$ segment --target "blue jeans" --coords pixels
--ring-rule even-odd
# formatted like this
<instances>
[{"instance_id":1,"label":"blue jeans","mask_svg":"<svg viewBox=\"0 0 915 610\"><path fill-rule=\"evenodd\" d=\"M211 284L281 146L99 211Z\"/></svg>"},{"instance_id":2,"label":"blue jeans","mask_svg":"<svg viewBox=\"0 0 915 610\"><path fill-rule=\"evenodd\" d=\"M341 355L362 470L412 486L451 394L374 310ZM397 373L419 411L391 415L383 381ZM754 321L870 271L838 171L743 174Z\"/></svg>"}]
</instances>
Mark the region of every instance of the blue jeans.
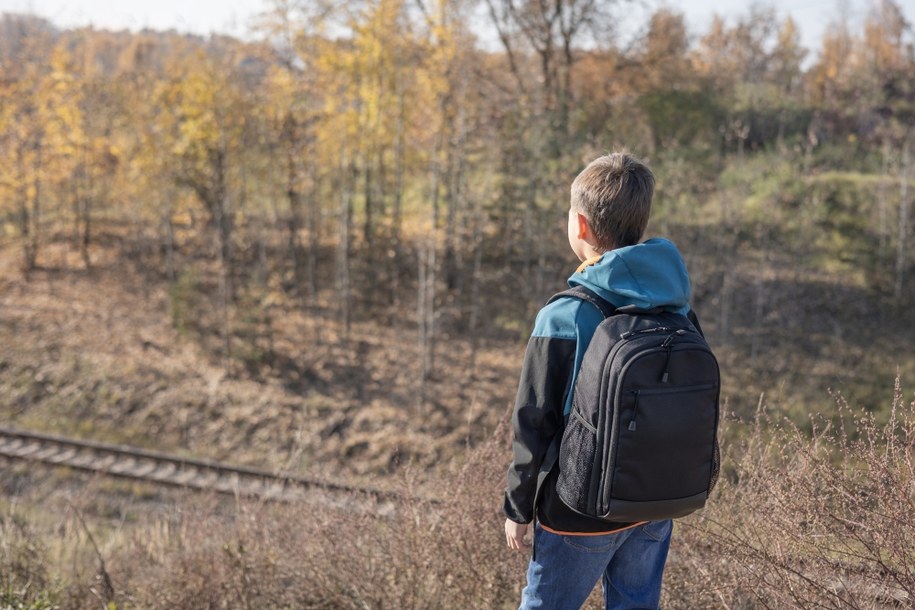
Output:
<instances>
[{"instance_id":1,"label":"blue jeans","mask_svg":"<svg viewBox=\"0 0 915 610\"><path fill-rule=\"evenodd\" d=\"M611 534L592 536L565 536L546 531L536 524L534 531L534 553L527 572L527 585L523 590L520 610L536 609L551 610L578 610L587 599L597 581L601 576L606 610L658 609L662 577L670 543L673 522L664 519Z\"/></svg>"}]
</instances>

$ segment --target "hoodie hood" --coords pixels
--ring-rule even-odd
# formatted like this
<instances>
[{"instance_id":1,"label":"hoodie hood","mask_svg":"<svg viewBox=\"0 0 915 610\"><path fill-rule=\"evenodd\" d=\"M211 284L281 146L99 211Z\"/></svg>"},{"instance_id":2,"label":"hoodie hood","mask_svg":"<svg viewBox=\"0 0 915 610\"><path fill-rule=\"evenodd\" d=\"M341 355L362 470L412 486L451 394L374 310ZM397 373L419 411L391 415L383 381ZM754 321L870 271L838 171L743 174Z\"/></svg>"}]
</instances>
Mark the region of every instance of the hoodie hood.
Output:
<instances>
[{"instance_id":1,"label":"hoodie hood","mask_svg":"<svg viewBox=\"0 0 915 610\"><path fill-rule=\"evenodd\" d=\"M607 252L594 262L587 261L567 280L570 287L580 285L590 289L618 308L631 305L643 309L662 308L667 311L685 314L689 311L690 282L683 258L672 241L661 238L653 238L641 243Z\"/></svg>"}]
</instances>

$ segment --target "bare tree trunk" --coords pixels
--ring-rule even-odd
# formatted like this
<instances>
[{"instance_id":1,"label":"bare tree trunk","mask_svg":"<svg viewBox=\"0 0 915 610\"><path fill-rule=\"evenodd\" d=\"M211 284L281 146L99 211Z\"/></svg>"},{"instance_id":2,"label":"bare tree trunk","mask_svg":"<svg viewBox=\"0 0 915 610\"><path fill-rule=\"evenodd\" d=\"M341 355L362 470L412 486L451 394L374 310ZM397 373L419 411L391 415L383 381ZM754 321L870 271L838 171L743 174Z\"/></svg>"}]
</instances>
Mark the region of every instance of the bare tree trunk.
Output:
<instances>
[{"instance_id":1,"label":"bare tree trunk","mask_svg":"<svg viewBox=\"0 0 915 610\"><path fill-rule=\"evenodd\" d=\"M769 236L762 223L757 223L755 228L757 244L762 253L762 258L754 282L754 320L751 337L750 356L750 367L755 368L760 348L761 327L765 316L766 294L764 280L764 272L769 266L770 241Z\"/></svg>"},{"instance_id":2,"label":"bare tree trunk","mask_svg":"<svg viewBox=\"0 0 915 610\"><path fill-rule=\"evenodd\" d=\"M172 220L172 212L170 206L165 206L166 212L164 215L163 222L165 230L166 268L166 275L169 285L174 284L176 280L175 247L175 239L174 226Z\"/></svg>"},{"instance_id":3,"label":"bare tree trunk","mask_svg":"<svg viewBox=\"0 0 915 610\"><path fill-rule=\"evenodd\" d=\"M292 265L292 274L293 282L297 288L301 275L300 249L299 238L299 226L298 211L300 194L293 189L287 189L286 195L289 206L289 213L287 221L287 245L288 255Z\"/></svg>"},{"instance_id":4,"label":"bare tree trunk","mask_svg":"<svg viewBox=\"0 0 915 610\"><path fill-rule=\"evenodd\" d=\"M889 168L889 162L890 150L888 137L884 136L882 146L882 154L881 177L878 189L878 207L879 229L879 257L882 262L887 253L889 239L889 235L887 215L887 192Z\"/></svg>"},{"instance_id":5,"label":"bare tree trunk","mask_svg":"<svg viewBox=\"0 0 915 610\"><path fill-rule=\"evenodd\" d=\"M380 164L376 165L380 155L379 133L381 129L381 113L376 109L370 123L367 119L364 134L363 145L360 149L362 153L362 169L364 173L364 199L365 205L364 228L364 241L368 251L368 257L373 257L375 252L376 212L379 217L383 215L383 197L379 193L378 183L381 175ZM376 105L380 106L383 100L380 79L377 73L369 76L374 85L374 92L377 96Z\"/></svg>"},{"instance_id":6,"label":"bare tree trunk","mask_svg":"<svg viewBox=\"0 0 915 610\"><path fill-rule=\"evenodd\" d=\"M564 147L569 136L570 108L572 93L572 84L573 66L575 59L572 46L573 42L572 37L574 33L563 29L563 72L561 81L562 85L558 95L559 109L559 132L564 141L561 144L560 153Z\"/></svg>"},{"instance_id":7,"label":"bare tree trunk","mask_svg":"<svg viewBox=\"0 0 915 610\"><path fill-rule=\"evenodd\" d=\"M259 292L257 301L258 311L262 328L262 333L267 342L264 359L268 363L274 362L274 342L271 309L269 296L270 290L270 272L267 241L268 242L266 222L264 210L260 209L257 217L258 221L258 235L257 239L258 255L257 280ZM246 201L247 185L246 173L242 173L243 187L242 191L244 200Z\"/></svg>"},{"instance_id":8,"label":"bare tree trunk","mask_svg":"<svg viewBox=\"0 0 915 610\"><path fill-rule=\"evenodd\" d=\"M787 111L784 107L779 110L778 117L778 121L776 139L776 150L783 155L787 153L788 149L785 143L785 131L787 119ZM787 91L784 95L788 95Z\"/></svg>"},{"instance_id":9,"label":"bare tree trunk","mask_svg":"<svg viewBox=\"0 0 915 610\"><path fill-rule=\"evenodd\" d=\"M443 250L443 266L445 286L448 291L455 291L458 287L459 263L457 259L457 242L459 238L457 225L458 205L458 198L456 182L456 150L452 149L447 153L448 165L444 182L445 194L445 224L443 236L444 245Z\"/></svg>"},{"instance_id":10,"label":"bare tree trunk","mask_svg":"<svg viewBox=\"0 0 915 610\"><path fill-rule=\"evenodd\" d=\"M91 265L91 261L89 253L90 238L91 232L91 198L87 196L82 199L81 211L82 219L82 234L80 244L81 257L83 261L84 265L87 270Z\"/></svg>"},{"instance_id":11,"label":"bare tree trunk","mask_svg":"<svg viewBox=\"0 0 915 610\"><path fill-rule=\"evenodd\" d=\"M22 219L24 231L25 244L24 248L25 260L25 269L28 273L37 267L37 257L40 243L41 201L41 194L42 146L39 142L36 146L36 157L34 169L34 194L30 201L27 195L24 201L26 202Z\"/></svg>"},{"instance_id":12,"label":"bare tree trunk","mask_svg":"<svg viewBox=\"0 0 915 610\"><path fill-rule=\"evenodd\" d=\"M34 168L34 174L32 178L35 182L36 189L34 199L30 198L28 185L29 175L25 167L24 142L17 147L17 165L19 181L18 197L20 231L22 235L22 251L23 255L22 270L27 280L30 272L35 268L37 253L37 241L36 237L37 227L34 216L35 204L38 194L38 165Z\"/></svg>"},{"instance_id":13,"label":"bare tree trunk","mask_svg":"<svg viewBox=\"0 0 915 610\"><path fill-rule=\"evenodd\" d=\"M363 156L363 160L362 167L363 171L364 207L364 219L363 234L364 242L367 247L369 259L373 256L374 250L374 219L373 217L375 204L373 183L375 179L371 151L366 151Z\"/></svg>"},{"instance_id":14,"label":"bare tree trunk","mask_svg":"<svg viewBox=\"0 0 915 610\"><path fill-rule=\"evenodd\" d=\"M470 358L470 370L475 372L477 355L479 348L479 337L478 328L481 315L481 294L483 251L483 229L485 222L484 216L479 202L474 204L474 212L472 236L473 260L470 282L470 295L469 316L467 328L471 341Z\"/></svg>"},{"instance_id":15,"label":"bare tree trunk","mask_svg":"<svg viewBox=\"0 0 915 610\"><path fill-rule=\"evenodd\" d=\"M353 210L353 190L355 183L357 170L351 161L347 162L344 151L341 161L341 176L340 205L338 214L339 230L339 239L337 249L337 273L339 309L343 326L342 341L346 344L349 339L351 320L351 271L350 266L351 252L350 245Z\"/></svg>"},{"instance_id":16,"label":"bare tree trunk","mask_svg":"<svg viewBox=\"0 0 915 610\"><path fill-rule=\"evenodd\" d=\"M813 151L818 144L818 138L817 131L819 124L819 115L817 111L814 111L806 131L806 136L804 144L804 154L802 166L802 173L806 174L812 165Z\"/></svg>"},{"instance_id":17,"label":"bare tree trunk","mask_svg":"<svg viewBox=\"0 0 915 610\"><path fill-rule=\"evenodd\" d=\"M748 137L750 129L749 125L745 125L738 119L734 121L733 125L738 142L738 159L741 164L744 160L744 154L745 144Z\"/></svg>"},{"instance_id":18,"label":"bare tree trunk","mask_svg":"<svg viewBox=\"0 0 915 610\"><path fill-rule=\"evenodd\" d=\"M718 341L719 345L727 345L729 333L729 320L731 308L731 303L733 295L733 269L731 265L726 265L724 272L723 282L721 290L721 304L718 319L719 330L718 335Z\"/></svg>"},{"instance_id":19,"label":"bare tree trunk","mask_svg":"<svg viewBox=\"0 0 915 610\"><path fill-rule=\"evenodd\" d=\"M437 264L436 247L434 240L421 244L418 250L419 265L418 300L418 309L420 361L421 365L419 399L421 408L425 408L427 397L427 383L434 374L435 360L435 321L436 317L435 302L436 268Z\"/></svg>"},{"instance_id":20,"label":"bare tree trunk","mask_svg":"<svg viewBox=\"0 0 915 610\"><path fill-rule=\"evenodd\" d=\"M32 206L28 199L28 195L23 191L20 195L20 229L23 239L22 245L23 259L22 269L26 275L34 269L36 260L36 249L33 245L33 240L30 209Z\"/></svg>"},{"instance_id":21,"label":"bare tree trunk","mask_svg":"<svg viewBox=\"0 0 915 610\"><path fill-rule=\"evenodd\" d=\"M553 52L552 45L548 43L543 49L538 49L541 61L541 78L543 79L542 102L542 109L545 115L551 119L556 107L555 93L553 73Z\"/></svg>"},{"instance_id":22,"label":"bare tree trunk","mask_svg":"<svg viewBox=\"0 0 915 610\"><path fill-rule=\"evenodd\" d=\"M402 206L405 172L405 93L403 89L402 78L398 78L397 105L395 147L395 178L393 212L393 228L395 247L395 251L399 250L402 230Z\"/></svg>"},{"instance_id":23,"label":"bare tree trunk","mask_svg":"<svg viewBox=\"0 0 915 610\"><path fill-rule=\"evenodd\" d=\"M463 310L465 274L463 257L466 249L467 231L467 207L465 183L466 177L466 145L468 128L467 124L465 104L457 102L453 124L449 127L450 139L448 190L449 194L448 224L445 234L447 240L446 261L446 275L447 285L454 295L454 303L458 312ZM457 73L449 99L464 100L468 76L466 62L462 61L457 66ZM448 116L443 106L442 120L447 122Z\"/></svg>"},{"instance_id":24,"label":"bare tree trunk","mask_svg":"<svg viewBox=\"0 0 915 610\"><path fill-rule=\"evenodd\" d=\"M72 188L69 194L70 204L72 219L72 233L71 237L73 250L78 251L80 247L81 229L81 215L80 211L81 201L80 203L82 185L81 184L83 178L79 169L77 169L70 181Z\"/></svg>"},{"instance_id":25,"label":"bare tree trunk","mask_svg":"<svg viewBox=\"0 0 915 610\"><path fill-rule=\"evenodd\" d=\"M532 130L534 139L529 148L529 155L526 160L527 174L524 190L523 228L522 259L523 268L522 277L526 279L523 284L525 307L522 311L529 315L531 306L543 298L545 255L547 243L543 238L542 218L544 214L538 204L538 200L545 191L548 183L544 176L542 169L551 154L548 149L553 131L552 126L541 120L541 124Z\"/></svg>"},{"instance_id":26,"label":"bare tree trunk","mask_svg":"<svg viewBox=\"0 0 915 610\"><path fill-rule=\"evenodd\" d=\"M547 246L548 240L540 238L536 240L537 248L537 266L534 278L534 302L538 302L543 296L545 292L545 285L547 262ZM544 217L548 216L546 212L540 211L538 224L540 235L547 235L548 233L544 226Z\"/></svg>"},{"instance_id":27,"label":"bare tree trunk","mask_svg":"<svg viewBox=\"0 0 915 610\"><path fill-rule=\"evenodd\" d=\"M442 171L440 162L445 136L442 129L438 135L432 159L431 196L431 228L429 237L418 248L419 259L418 316L421 361L420 390L421 404L425 405L425 394L426 382L434 372L435 324L435 291L437 258L436 253L436 235L439 219L439 207L441 176Z\"/></svg>"},{"instance_id":28,"label":"bare tree trunk","mask_svg":"<svg viewBox=\"0 0 915 610\"><path fill-rule=\"evenodd\" d=\"M910 164L910 139L907 135L903 148L901 163L900 182L900 205L897 252L896 269L896 278L894 290L894 296L897 302L901 302L904 283L904 275L907 261L906 256L906 244L908 235L909 213L908 187Z\"/></svg>"},{"instance_id":29,"label":"bare tree trunk","mask_svg":"<svg viewBox=\"0 0 915 610\"><path fill-rule=\"evenodd\" d=\"M75 246L79 251L84 264L87 269L91 266L91 262L88 251L90 234L90 228L91 180L89 166L89 156L88 145L83 143L80 150L82 159L81 163L77 170L73 183L74 187L72 192L73 200L74 232L73 238Z\"/></svg>"},{"instance_id":30,"label":"bare tree trunk","mask_svg":"<svg viewBox=\"0 0 915 610\"><path fill-rule=\"evenodd\" d=\"M286 150L286 194L289 207L288 227L288 239L287 246L292 264L292 276L297 287L301 277L301 251L299 238L301 202L302 198L297 183L296 152L294 142L295 134L291 131L295 127L287 127L290 131L287 135Z\"/></svg>"},{"instance_id":31,"label":"bare tree trunk","mask_svg":"<svg viewBox=\"0 0 915 610\"><path fill-rule=\"evenodd\" d=\"M76 230L75 241L86 269L90 268L91 262L88 251L90 235L91 186L87 163L89 156L84 154L85 158L80 177L76 180L75 197L75 226Z\"/></svg>"},{"instance_id":32,"label":"bare tree trunk","mask_svg":"<svg viewBox=\"0 0 915 610\"><path fill-rule=\"evenodd\" d=\"M233 290L231 282L231 236L232 226L231 215L226 178L226 151L224 147L214 153L213 166L214 175L213 192L215 196L214 209L216 216L215 220L217 225L219 274L219 289L221 321L221 330L223 346L223 363L226 374L231 374L231 331L229 313L229 308L232 301Z\"/></svg>"},{"instance_id":33,"label":"bare tree trunk","mask_svg":"<svg viewBox=\"0 0 915 610\"><path fill-rule=\"evenodd\" d=\"M720 309L718 317L718 343L725 346L728 342L729 328L729 321L733 291L734 260L736 233L732 221L733 213L731 207L731 198L721 192L720 178L717 186L721 217L719 223L721 229L718 247L718 260L723 263L723 277L720 298Z\"/></svg>"},{"instance_id":34,"label":"bare tree trunk","mask_svg":"<svg viewBox=\"0 0 915 610\"><path fill-rule=\"evenodd\" d=\"M311 179L311 186L309 195L308 218L308 234L307 279L309 299L313 307L317 307L317 270L320 242L320 210L317 165L314 161L316 157L312 149L309 155L309 162L308 169Z\"/></svg>"},{"instance_id":35,"label":"bare tree trunk","mask_svg":"<svg viewBox=\"0 0 915 610\"><path fill-rule=\"evenodd\" d=\"M221 331L223 347L223 363L226 374L231 374L231 333L229 317L229 311L230 291L225 248L219 247L219 287L221 322Z\"/></svg>"}]
</instances>

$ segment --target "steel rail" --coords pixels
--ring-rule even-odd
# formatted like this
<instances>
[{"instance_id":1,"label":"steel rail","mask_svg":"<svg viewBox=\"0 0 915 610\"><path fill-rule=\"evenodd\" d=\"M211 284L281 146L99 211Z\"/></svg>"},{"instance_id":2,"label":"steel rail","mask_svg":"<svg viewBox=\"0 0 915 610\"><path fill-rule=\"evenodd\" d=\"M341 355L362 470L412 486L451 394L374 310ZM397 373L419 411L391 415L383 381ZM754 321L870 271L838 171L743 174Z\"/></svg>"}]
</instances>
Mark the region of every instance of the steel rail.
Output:
<instances>
[{"instance_id":1,"label":"steel rail","mask_svg":"<svg viewBox=\"0 0 915 610\"><path fill-rule=\"evenodd\" d=\"M312 478L279 474L266 470L229 464L218 461L186 457L124 445L99 442L0 426L0 455L12 459L35 461L47 464L66 466L79 470L164 485L237 495L261 497L268 500L299 501L308 499L307 490L320 490L367 496L380 500L403 499L401 494L376 488L344 484Z\"/></svg>"}]
</instances>

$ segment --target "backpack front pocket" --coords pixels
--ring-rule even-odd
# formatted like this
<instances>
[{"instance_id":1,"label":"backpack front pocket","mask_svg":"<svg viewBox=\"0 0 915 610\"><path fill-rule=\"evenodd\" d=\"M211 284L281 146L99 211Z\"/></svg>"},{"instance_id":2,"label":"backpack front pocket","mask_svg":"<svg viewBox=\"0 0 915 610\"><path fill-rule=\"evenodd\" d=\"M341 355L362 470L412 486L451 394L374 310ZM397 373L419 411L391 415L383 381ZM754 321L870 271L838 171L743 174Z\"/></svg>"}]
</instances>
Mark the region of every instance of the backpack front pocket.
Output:
<instances>
[{"instance_id":1,"label":"backpack front pocket","mask_svg":"<svg viewBox=\"0 0 915 610\"><path fill-rule=\"evenodd\" d=\"M618 445L620 454L627 455L627 460L613 463L613 485L603 502L609 507L611 497L631 502L641 502L693 496L707 490L711 476L717 405L718 384L713 383L685 386L635 389L626 401L624 421L629 423L620 427Z\"/></svg>"}]
</instances>

